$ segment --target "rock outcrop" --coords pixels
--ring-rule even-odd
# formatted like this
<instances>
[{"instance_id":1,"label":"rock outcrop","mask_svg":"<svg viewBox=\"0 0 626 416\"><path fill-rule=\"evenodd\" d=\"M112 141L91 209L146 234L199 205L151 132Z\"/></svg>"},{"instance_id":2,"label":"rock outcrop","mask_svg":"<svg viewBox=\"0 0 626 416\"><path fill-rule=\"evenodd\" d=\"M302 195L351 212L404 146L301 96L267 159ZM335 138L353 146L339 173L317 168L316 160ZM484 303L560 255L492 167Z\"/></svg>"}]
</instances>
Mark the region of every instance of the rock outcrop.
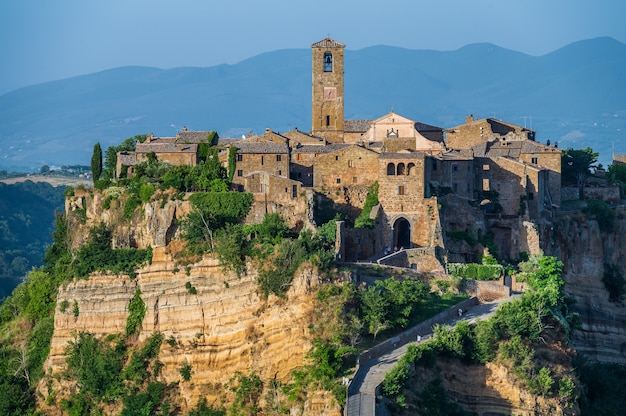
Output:
<instances>
[{"instance_id":1,"label":"rock outcrop","mask_svg":"<svg viewBox=\"0 0 626 416\"><path fill-rule=\"evenodd\" d=\"M168 383L179 381L183 408L194 405L200 396L207 397L210 402L219 400L214 387L225 385L237 370L246 373L254 372L263 380L289 381L290 372L302 366L310 345L308 329L314 303L310 289L318 285L318 279L311 269L304 268L300 270L288 295L288 301L275 297L265 300L257 293L256 272L251 272L240 276L224 273L217 260L209 258L187 267L179 268L163 248L156 248L152 264L139 270L136 279L132 280L126 276L104 275L93 275L87 280L78 280L61 288L58 297L58 304L65 300L78 306L78 317L69 310L62 312L59 308L55 314L55 326L51 349L45 368L53 375L63 371L65 362L64 349L77 333L84 331L100 337L125 331L129 303L138 288L147 310L136 342L140 343L157 331L162 333L165 340L158 355L163 364L162 381ZM316 410L310 414L337 414L337 409L325 398L320 403L307 403ZM179 370L186 362L192 366L191 382L182 382ZM187 282L195 289L194 293L186 286Z\"/></svg>"},{"instance_id":2,"label":"rock outcrop","mask_svg":"<svg viewBox=\"0 0 626 416\"><path fill-rule=\"evenodd\" d=\"M452 359L439 359L434 369L422 369L418 370L417 378L419 385L424 386L435 378L441 379L450 399L473 414L481 416L508 414L523 416L548 415L561 416L580 414L577 406L568 407L555 398L546 398L531 394L506 367L491 362L484 365L466 365Z\"/></svg>"},{"instance_id":3,"label":"rock outcrop","mask_svg":"<svg viewBox=\"0 0 626 416\"><path fill-rule=\"evenodd\" d=\"M553 225L545 226L542 233L542 239L546 244L546 254L558 256L564 263L565 294L576 302L570 307L581 315L582 327L573 333L573 347L588 359L604 362L626 364L626 307L623 302L610 302L608 292L602 280L606 264L617 266L622 275L626 275L626 239L626 211L623 207L614 209L615 219L612 231L601 231L597 222L588 220L580 214L565 215L558 218Z\"/></svg>"}]
</instances>

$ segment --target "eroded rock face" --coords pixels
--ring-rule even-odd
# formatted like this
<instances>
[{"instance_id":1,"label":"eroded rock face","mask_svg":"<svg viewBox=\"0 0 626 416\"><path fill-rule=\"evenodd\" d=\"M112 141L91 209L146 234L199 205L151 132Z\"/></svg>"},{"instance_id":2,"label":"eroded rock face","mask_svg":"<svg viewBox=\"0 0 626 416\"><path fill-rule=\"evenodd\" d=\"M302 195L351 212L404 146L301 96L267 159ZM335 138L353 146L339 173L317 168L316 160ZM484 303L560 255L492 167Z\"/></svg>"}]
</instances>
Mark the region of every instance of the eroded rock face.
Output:
<instances>
[{"instance_id":1,"label":"eroded rock face","mask_svg":"<svg viewBox=\"0 0 626 416\"><path fill-rule=\"evenodd\" d=\"M616 218L611 232L601 232L596 221L588 221L581 217L569 216L560 218L551 229L544 230L543 237L547 244L546 254L554 255L562 259L564 263L565 294L576 302L570 307L581 315L582 328L573 333L573 347L589 359L599 361L626 364L626 306L622 303L608 302L609 294L602 280L604 273L604 264L617 265L622 275L626 275L626 238L626 217L624 208L614 209Z\"/></svg>"},{"instance_id":2,"label":"eroded rock face","mask_svg":"<svg viewBox=\"0 0 626 416\"><path fill-rule=\"evenodd\" d=\"M254 372L263 380L289 381L289 372L303 365L305 355L310 348L309 326L314 304L312 289L318 284L318 276L312 269L302 268L288 294L288 301L273 297L265 301L257 292L256 271L238 277L233 274L225 274L216 259L205 259L186 268L178 266L162 247L154 251L153 263L138 271L136 279L132 280L126 276L94 275L88 280L79 280L60 288L57 305L66 299L70 305L78 304L79 314L75 317L71 308L62 313L59 308L55 314L55 326L50 354L45 369L53 375L63 371L65 362L64 349L77 333L84 331L100 337L125 331L129 303L138 287L146 307L146 313L136 341L140 343L156 332L161 332L165 339L158 358L163 364L162 381L169 383L182 380L179 370L186 362L192 366L191 382L181 382L180 389L183 408L195 405L200 395L218 401L216 386L225 385L237 370L245 374ZM306 405L312 410L304 414L322 414L317 411L325 408L324 414L337 414L338 410L327 398L320 405L319 399ZM177 341L173 347L166 341L172 337ZM195 290L195 295L186 286L188 281Z\"/></svg>"},{"instance_id":3,"label":"eroded rock face","mask_svg":"<svg viewBox=\"0 0 626 416\"><path fill-rule=\"evenodd\" d=\"M455 360L437 359L436 370L426 370L417 375L421 385L425 385L435 378L441 378L444 387L447 391L450 398L465 409L478 415L487 415L510 414L525 416L546 415L563 416L580 414L577 404L569 407L555 398L545 398L530 394L527 389L520 386L520 382L505 367L492 363L484 365L464 365Z\"/></svg>"}]
</instances>

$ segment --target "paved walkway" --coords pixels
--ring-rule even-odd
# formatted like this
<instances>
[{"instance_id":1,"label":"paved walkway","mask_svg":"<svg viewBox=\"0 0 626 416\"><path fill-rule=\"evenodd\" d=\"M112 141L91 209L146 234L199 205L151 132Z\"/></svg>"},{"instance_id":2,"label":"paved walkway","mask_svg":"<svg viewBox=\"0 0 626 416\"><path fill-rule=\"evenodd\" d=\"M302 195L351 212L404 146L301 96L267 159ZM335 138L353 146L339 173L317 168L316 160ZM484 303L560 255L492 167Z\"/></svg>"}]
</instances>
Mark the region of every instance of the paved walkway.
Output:
<instances>
[{"instance_id":1,"label":"paved walkway","mask_svg":"<svg viewBox=\"0 0 626 416\"><path fill-rule=\"evenodd\" d=\"M406 352L410 342L404 343L398 342L397 348L392 351L370 360L359 367L349 387L345 411L345 416L382 416L386 415L385 403L375 404L376 388L383 382L386 373L392 369L398 361ZM486 319L494 313L498 305L513 298L511 297L488 303L478 304L467 309L461 318L457 316L439 323L454 326L460 319L472 322L479 318ZM422 341L426 341L433 336L432 326L421 334Z\"/></svg>"}]
</instances>

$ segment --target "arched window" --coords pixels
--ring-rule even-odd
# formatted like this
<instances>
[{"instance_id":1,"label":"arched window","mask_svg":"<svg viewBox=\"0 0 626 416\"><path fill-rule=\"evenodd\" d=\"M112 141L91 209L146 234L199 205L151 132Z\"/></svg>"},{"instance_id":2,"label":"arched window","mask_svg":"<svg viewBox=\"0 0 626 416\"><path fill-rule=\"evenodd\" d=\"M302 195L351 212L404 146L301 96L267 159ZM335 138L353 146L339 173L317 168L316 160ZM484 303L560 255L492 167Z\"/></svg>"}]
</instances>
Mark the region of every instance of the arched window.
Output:
<instances>
[{"instance_id":1,"label":"arched window","mask_svg":"<svg viewBox=\"0 0 626 416\"><path fill-rule=\"evenodd\" d=\"M333 70L333 60L332 53L328 51L327 50L324 54L323 63L324 72L332 72Z\"/></svg>"},{"instance_id":2,"label":"arched window","mask_svg":"<svg viewBox=\"0 0 626 416\"><path fill-rule=\"evenodd\" d=\"M397 175L405 175L405 167L404 163L399 163L397 167Z\"/></svg>"},{"instance_id":3,"label":"arched window","mask_svg":"<svg viewBox=\"0 0 626 416\"><path fill-rule=\"evenodd\" d=\"M416 175L416 167L414 163L409 163L407 167L408 173L408 175L412 176Z\"/></svg>"},{"instance_id":4,"label":"arched window","mask_svg":"<svg viewBox=\"0 0 626 416\"><path fill-rule=\"evenodd\" d=\"M387 174L388 176L395 175L395 165L393 163L389 163L387 166Z\"/></svg>"}]
</instances>

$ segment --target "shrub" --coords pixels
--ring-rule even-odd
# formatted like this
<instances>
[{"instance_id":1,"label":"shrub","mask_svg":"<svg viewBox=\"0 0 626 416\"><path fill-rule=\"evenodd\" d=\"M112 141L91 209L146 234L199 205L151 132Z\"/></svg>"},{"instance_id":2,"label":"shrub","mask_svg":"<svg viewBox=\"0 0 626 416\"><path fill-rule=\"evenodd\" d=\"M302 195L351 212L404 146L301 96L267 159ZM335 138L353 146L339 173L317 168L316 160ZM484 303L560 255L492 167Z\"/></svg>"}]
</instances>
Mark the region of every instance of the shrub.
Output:
<instances>
[{"instance_id":1,"label":"shrub","mask_svg":"<svg viewBox=\"0 0 626 416\"><path fill-rule=\"evenodd\" d=\"M126 201L124 206L123 213L123 218L127 220L131 219L136 209L140 204L141 203L140 199L135 196L136 195L131 195Z\"/></svg>"},{"instance_id":2,"label":"shrub","mask_svg":"<svg viewBox=\"0 0 626 416\"><path fill-rule=\"evenodd\" d=\"M191 365L187 362L184 363L186 364L184 364L180 367L179 372L184 381L189 381L191 378L192 373L192 369Z\"/></svg>"},{"instance_id":3,"label":"shrub","mask_svg":"<svg viewBox=\"0 0 626 416\"><path fill-rule=\"evenodd\" d=\"M140 296L141 292L139 288L137 288L134 296L130 303L128 308L129 314L127 318L126 329L126 336L131 335L135 333L140 329L146 312L146 308L145 304Z\"/></svg>"},{"instance_id":4,"label":"shrub","mask_svg":"<svg viewBox=\"0 0 626 416\"><path fill-rule=\"evenodd\" d=\"M149 202L151 198L155 191L155 189L153 185L149 184L142 184L140 188L140 198L141 202L145 203Z\"/></svg>"},{"instance_id":5,"label":"shrub","mask_svg":"<svg viewBox=\"0 0 626 416\"><path fill-rule=\"evenodd\" d=\"M377 181L373 186L368 189L368 194L363 208L359 216L355 221L354 228L373 228L374 224L374 220L370 218L371 210L375 206L379 203L378 196L378 192L379 186Z\"/></svg>"}]
</instances>

